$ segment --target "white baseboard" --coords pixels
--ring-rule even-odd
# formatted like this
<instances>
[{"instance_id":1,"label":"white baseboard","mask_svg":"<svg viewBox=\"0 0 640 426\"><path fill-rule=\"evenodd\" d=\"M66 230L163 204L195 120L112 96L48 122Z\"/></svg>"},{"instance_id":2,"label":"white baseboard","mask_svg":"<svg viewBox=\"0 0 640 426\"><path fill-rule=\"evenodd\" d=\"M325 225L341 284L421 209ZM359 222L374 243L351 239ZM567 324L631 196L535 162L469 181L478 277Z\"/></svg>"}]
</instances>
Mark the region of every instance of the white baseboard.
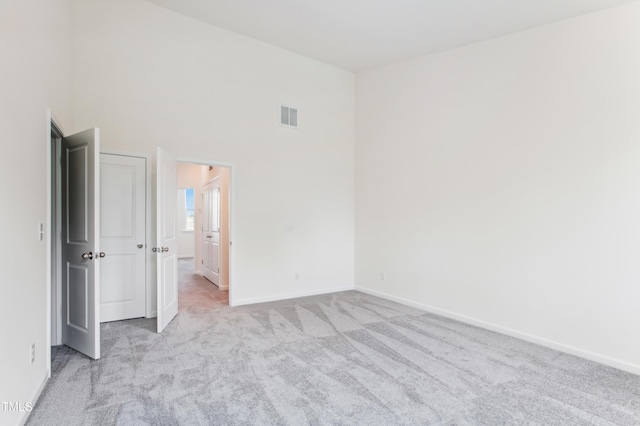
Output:
<instances>
[{"instance_id":1,"label":"white baseboard","mask_svg":"<svg viewBox=\"0 0 640 426\"><path fill-rule=\"evenodd\" d=\"M625 371L638 375L640 375L640 365L634 364L624 361L561 343L488 322L471 317L413 301L374 290L356 286L355 290L422 310L431 313L479 327L543 346L579 357L593 361Z\"/></svg>"},{"instance_id":2,"label":"white baseboard","mask_svg":"<svg viewBox=\"0 0 640 426\"><path fill-rule=\"evenodd\" d=\"M32 409L36 404L48 381L50 376L50 372L51 371L47 370L43 380L33 396L30 401ZM27 421L32 411L25 411L19 423L20 426L23 426Z\"/></svg>"},{"instance_id":3,"label":"white baseboard","mask_svg":"<svg viewBox=\"0 0 640 426\"><path fill-rule=\"evenodd\" d=\"M234 302L233 306L238 306L277 301L285 300L318 295L341 292L344 291L354 290L354 286L349 286L345 287L340 287L321 290L317 290L305 292L291 293L283 294L279 295L260 298L242 299Z\"/></svg>"}]
</instances>

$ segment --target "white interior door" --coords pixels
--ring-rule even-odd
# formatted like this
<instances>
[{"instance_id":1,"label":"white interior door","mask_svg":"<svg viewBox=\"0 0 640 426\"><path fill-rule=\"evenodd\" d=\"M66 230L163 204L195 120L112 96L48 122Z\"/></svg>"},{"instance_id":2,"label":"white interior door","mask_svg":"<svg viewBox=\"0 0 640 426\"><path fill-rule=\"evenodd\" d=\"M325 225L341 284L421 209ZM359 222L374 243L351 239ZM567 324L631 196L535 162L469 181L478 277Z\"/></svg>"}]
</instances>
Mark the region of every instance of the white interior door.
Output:
<instances>
[{"instance_id":1,"label":"white interior door","mask_svg":"<svg viewBox=\"0 0 640 426\"><path fill-rule=\"evenodd\" d=\"M159 334L166 327L177 314L178 310L178 285L177 262L177 240L176 236L177 226L176 220L177 212L177 161L159 147L157 153L157 188L157 243L154 249L157 254L157 305L158 309L157 322L157 330Z\"/></svg>"},{"instance_id":2,"label":"white interior door","mask_svg":"<svg viewBox=\"0 0 640 426\"><path fill-rule=\"evenodd\" d=\"M99 129L90 129L83 132L64 138L61 145L62 233L62 343L71 347L94 359L100 358L100 312L99 299L100 291L99 258L104 255L99 252L99 170Z\"/></svg>"},{"instance_id":3,"label":"white interior door","mask_svg":"<svg viewBox=\"0 0 640 426\"><path fill-rule=\"evenodd\" d=\"M101 262L101 272L100 277L101 291L100 295L101 305L100 313L101 322L115 321L143 317L146 313L146 255L145 251L146 229L146 159L142 157L109 154L101 153L100 158L100 200L101 212L100 235L101 247L108 255Z\"/></svg>"},{"instance_id":4,"label":"white interior door","mask_svg":"<svg viewBox=\"0 0 640 426\"><path fill-rule=\"evenodd\" d=\"M202 269L204 277L219 286L220 282L219 276L220 271L220 179L216 179L204 186L202 197L202 220Z\"/></svg>"}]
</instances>

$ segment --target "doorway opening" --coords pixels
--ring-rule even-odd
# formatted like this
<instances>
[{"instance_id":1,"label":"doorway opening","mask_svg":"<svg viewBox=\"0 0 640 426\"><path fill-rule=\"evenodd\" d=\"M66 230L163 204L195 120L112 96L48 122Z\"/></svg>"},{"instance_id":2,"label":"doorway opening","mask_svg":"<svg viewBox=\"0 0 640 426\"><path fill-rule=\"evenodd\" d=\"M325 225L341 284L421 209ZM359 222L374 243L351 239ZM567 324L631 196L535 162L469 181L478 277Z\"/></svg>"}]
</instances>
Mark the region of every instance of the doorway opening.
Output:
<instances>
[{"instance_id":1,"label":"doorway opening","mask_svg":"<svg viewBox=\"0 0 640 426\"><path fill-rule=\"evenodd\" d=\"M179 160L177 167L177 210L176 214L177 230L177 257L182 262L189 261L193 263L193 271L222 291L230 290L230 265L229 258L230 244L230 211L231 169L227 166L199 164Z\"/></svg>"},{"instance_id":2,"label":"doorway opening","mask_svg":"<svg viewBox=\"0 0 640 426\"><path fill-rule=\"evenodd\" d=\"M50 281L48 286L49 298L50 322L48 352L47 358L50 359L50 346L56 346L61 344L61 320L62 312L61 289L62 276L61 243L61 171L59 166L61 154L60 148L63 136L62 132L53 120L50 120L50 142L48 146L50 173L49 203L51 207L48 227L50 231L49 244L50 255L48 257L49 261Z\"/></svg>"},{"instance_id":3,"label":"doorway opening","mask_svg":"<svg viewBox=\"0 0 640 426\"><path fill-rule=\"evenodd\" d=\"M96 231L99 224L98 198L99 144L99 129L93 128L71 135L64 135L60 127L55 124L50 110L48 112L47 171L47 202L49 213L47 219L47 233L41 226L41 236L47 235L47 264L49 271L47 282L47 358L49 375L51 371L51 345L64 344L94 359L100 358L99 280L100 260L105 256L99 249L99 237Z\"/></svg>"}]
</instances>

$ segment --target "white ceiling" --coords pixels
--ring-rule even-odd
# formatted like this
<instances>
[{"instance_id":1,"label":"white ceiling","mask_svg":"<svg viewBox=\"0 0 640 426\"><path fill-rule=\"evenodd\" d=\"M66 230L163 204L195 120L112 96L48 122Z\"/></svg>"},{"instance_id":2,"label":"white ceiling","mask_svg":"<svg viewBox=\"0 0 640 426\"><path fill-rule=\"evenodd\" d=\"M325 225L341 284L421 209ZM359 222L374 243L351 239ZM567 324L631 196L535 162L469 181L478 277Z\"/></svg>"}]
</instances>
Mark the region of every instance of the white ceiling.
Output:
<instances>
[{"instance_id":1,"label":"white ceiling","mask_svg":"<svg viewBox=\"0 0 640 426\"><path fill-rule=\"evenodd\" d=\"M338 67L356 72L411 58L492 38L626 3L633 0L147 0L179 13L301 54Z\"/></svg>"}]
</instances>

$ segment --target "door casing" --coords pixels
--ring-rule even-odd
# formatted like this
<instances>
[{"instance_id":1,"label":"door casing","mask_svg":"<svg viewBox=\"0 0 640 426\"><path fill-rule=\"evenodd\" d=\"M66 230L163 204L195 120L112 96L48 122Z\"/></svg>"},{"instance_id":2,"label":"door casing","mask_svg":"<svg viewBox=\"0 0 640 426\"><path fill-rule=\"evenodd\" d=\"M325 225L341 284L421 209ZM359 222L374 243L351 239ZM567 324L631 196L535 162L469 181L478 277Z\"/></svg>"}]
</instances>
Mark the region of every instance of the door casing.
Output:
<instances>
[{"instance_id":1,"label":"door casing","mask_svg":"<svg viewBox=\"0 0 640 426\"><path fill-rule=\"evenodd\" d=\"M188 163L198 165L224 167L229 169L229 202L228 206L229 228L229 273L228 280L229 302L229 306L237 306L236 300L237 296L237 283L234 282L235 276L235 248L234 243L236 222L235 213L236 209L235 205L236 195L236 167L234 163L196 158L182 157L178 156L175 160L179 163ZM199 244L197 240L195 244Z\"/></svg>"}]
</instances>

